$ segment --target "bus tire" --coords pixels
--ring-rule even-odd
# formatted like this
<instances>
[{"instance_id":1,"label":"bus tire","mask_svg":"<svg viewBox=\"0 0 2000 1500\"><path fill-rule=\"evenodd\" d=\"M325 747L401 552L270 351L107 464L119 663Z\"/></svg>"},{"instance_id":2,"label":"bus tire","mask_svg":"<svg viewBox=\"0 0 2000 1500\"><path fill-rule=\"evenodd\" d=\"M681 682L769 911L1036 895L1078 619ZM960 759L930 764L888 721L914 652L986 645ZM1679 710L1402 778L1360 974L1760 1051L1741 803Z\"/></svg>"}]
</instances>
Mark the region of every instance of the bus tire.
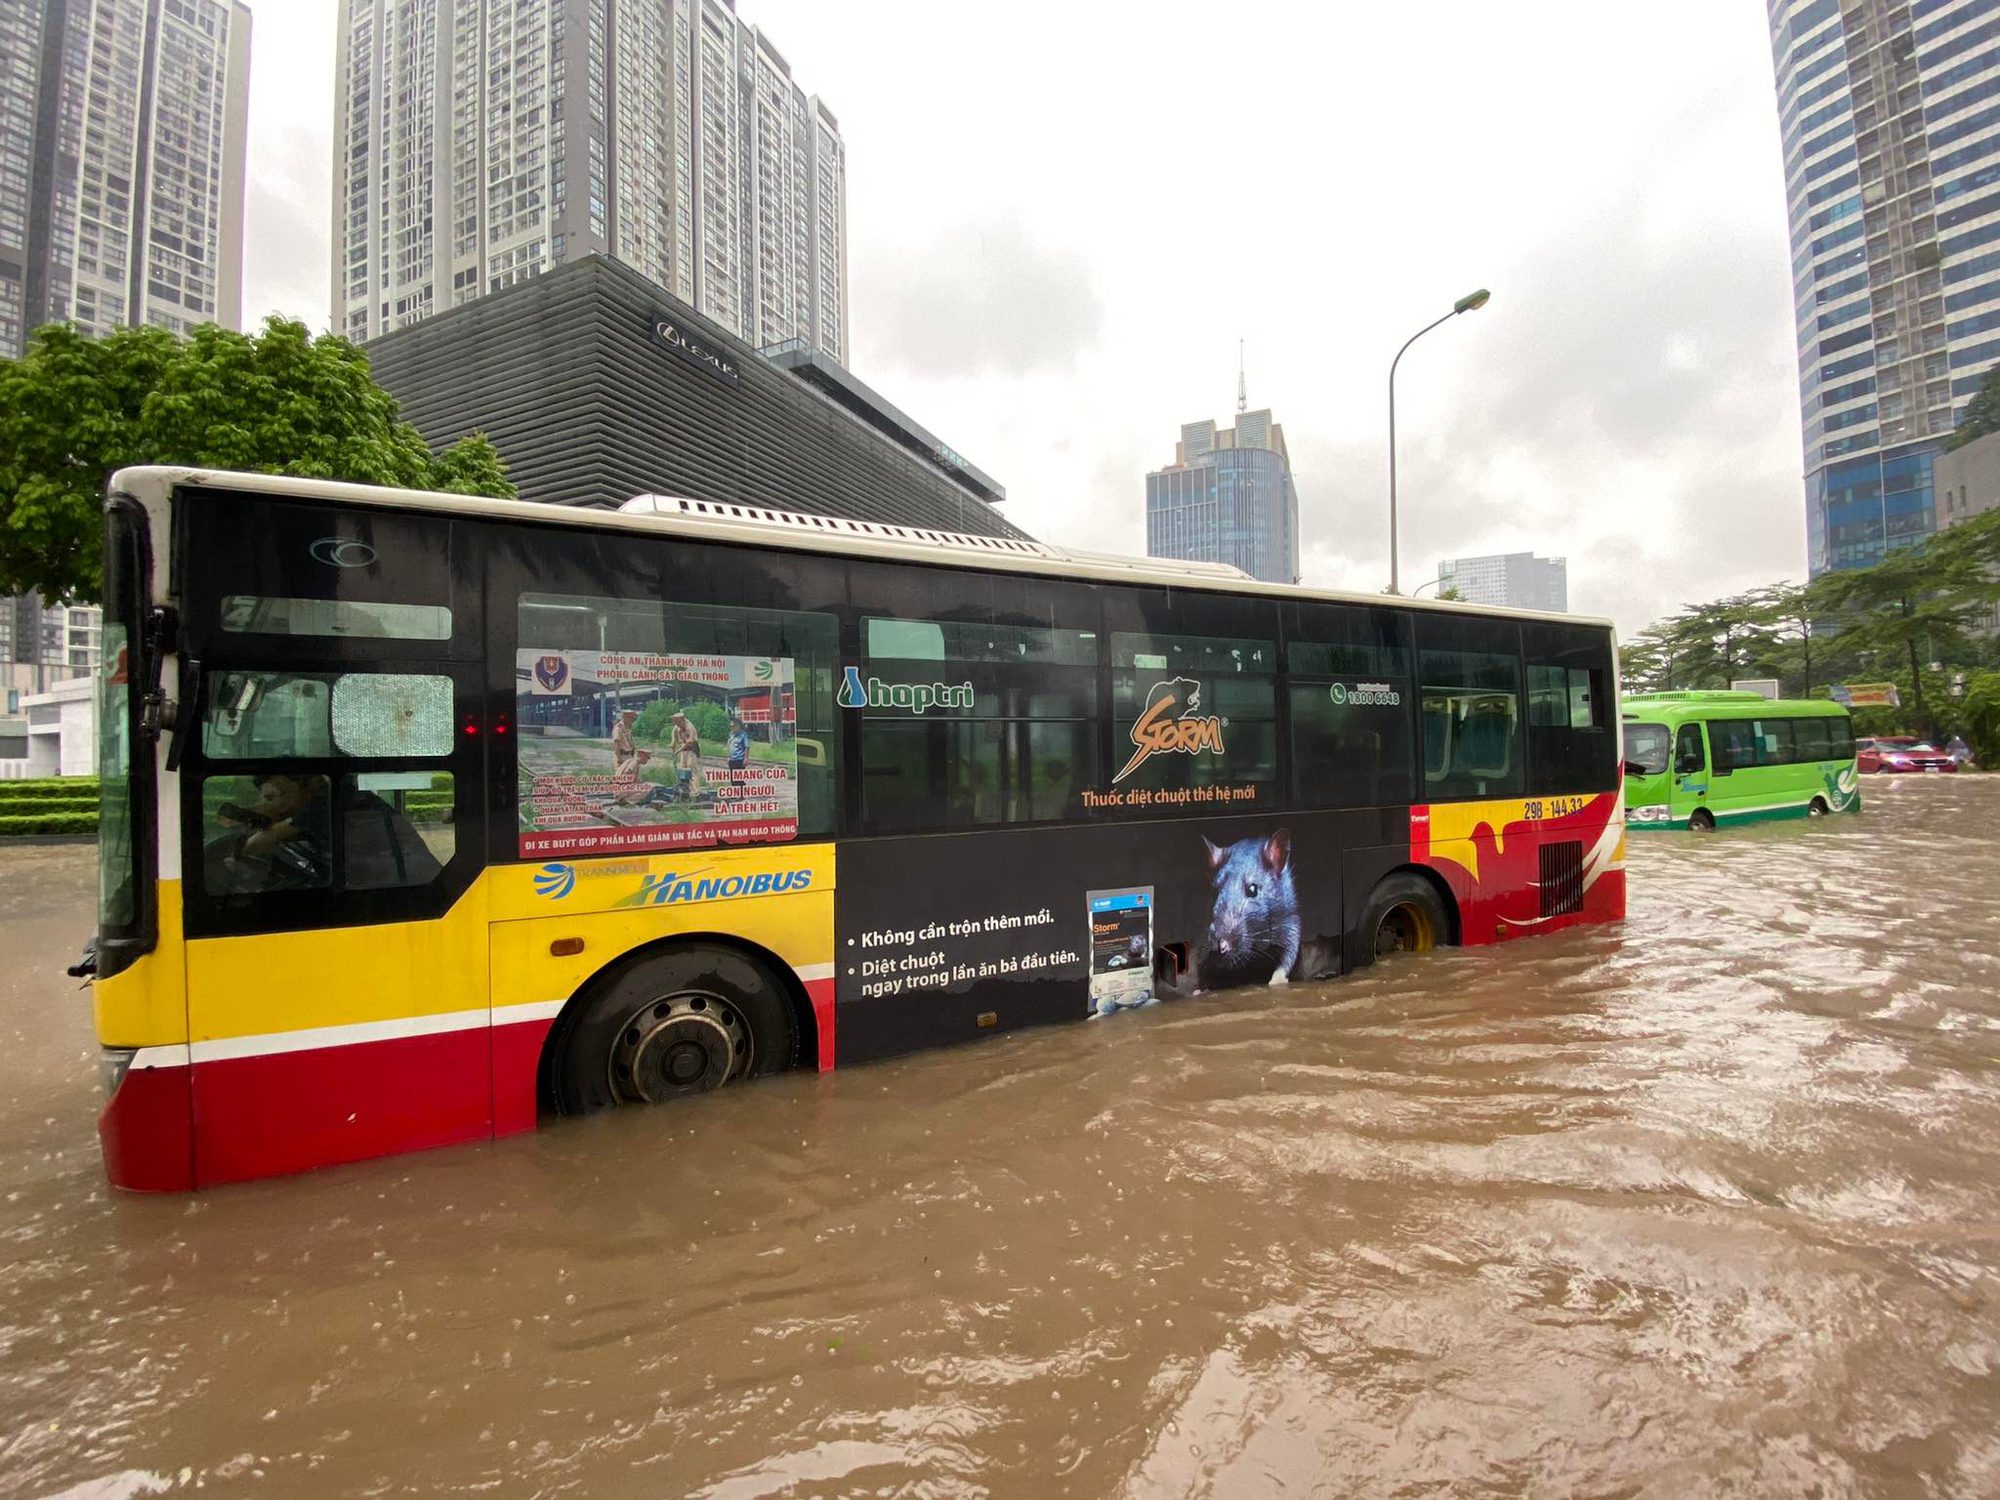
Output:
<instances>
[{"instance_id":1,"label":"bus tire","mask_svg":"<svg viewBox=\"0 0 2000 1500\"><path fill-rule=\"evenodd\" d=\"M1428 952L1449 940L1450 926L1444 903L1430 881L1413 873L1395 873L1378 883L1363 911L1359 927L1361 962L1368 964L1397 952Z\"/></svg>"},{"instance_id":2,"label":"bus tire","mask_svg":"<svg viewBox=\"0 0 2000 1500\"><path fill-rule=\"evenodd\" d=\"M783 1071L797 1062L799 1029L783 982L750 956L721 945L690 945L654 952L608 972L578 997L578 1008L555 1039L547 1075L550 1102L558 1115L583 1114L621 1104L655 1103L712 1090L742 1078Z\"/></svg>"},{"instance_id":3,"label":"bus tire","mask_svg":"<svg viewBox=\"0 0 2000 1500\"><path fill-rule=\"evenodd\" d=\"M1810 818L1819 818L1827 816L1830 811L1829 805L1823 797L1815 796L1810 801L1807 811Z\"/></svg>"},{"instance_id":4,"label":"bus tire","mask_svg":"<svg viewBox=\"0 0 2000 1500\"><path fill-rule=\"evenodd\" d=\"M1699 833L1713 832L1716 827L1716 820L1711 811L1705 808L1696 808L1690 816L1688 826L1691 831Z\"/></svg>"}]
</instances>

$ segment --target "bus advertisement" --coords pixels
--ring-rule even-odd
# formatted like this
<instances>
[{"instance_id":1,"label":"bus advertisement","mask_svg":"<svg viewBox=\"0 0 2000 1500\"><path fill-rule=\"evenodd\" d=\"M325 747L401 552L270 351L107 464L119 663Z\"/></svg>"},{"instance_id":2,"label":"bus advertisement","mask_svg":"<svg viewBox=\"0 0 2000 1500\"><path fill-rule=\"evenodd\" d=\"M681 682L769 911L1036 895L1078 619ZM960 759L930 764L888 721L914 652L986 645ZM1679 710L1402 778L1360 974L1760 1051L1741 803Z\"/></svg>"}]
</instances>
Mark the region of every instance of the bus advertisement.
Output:
<instances>
[{"instance_id":1,"label":"bus advertisement","mask_svg":"<svg viewBox=\"0 0 2000 1500\"><path fill-rule=\"evenodd\" d=\"M1126 1012L1230 990L1332 978L1397 953L1495 942L1624 915L1624 834L1612 631L1605 622L1259 584L1225 568L1077 557L1043 544L647 497L613 513L198 470L136 469L114 476L107 504L107 596L102 873L94 1000L110 1095L99 1128L110 1180L128 1189L181 1190L526 1130L549 1118L691 1095L789 1068L830 1068L1055 1021L1128 1024Z\"/></svg>"}]
</instances>

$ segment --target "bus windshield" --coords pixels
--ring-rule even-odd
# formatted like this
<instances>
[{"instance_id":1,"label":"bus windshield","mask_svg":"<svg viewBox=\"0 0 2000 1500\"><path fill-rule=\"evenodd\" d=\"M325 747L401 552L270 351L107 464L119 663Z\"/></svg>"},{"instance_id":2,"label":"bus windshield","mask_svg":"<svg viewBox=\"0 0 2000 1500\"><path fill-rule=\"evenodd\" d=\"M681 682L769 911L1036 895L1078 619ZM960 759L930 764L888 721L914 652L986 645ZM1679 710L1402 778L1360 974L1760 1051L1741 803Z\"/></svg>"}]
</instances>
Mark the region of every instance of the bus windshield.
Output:
<instances>
[{"instance_id":1,"label":"bus windshield","mask_svg":"<svg viewBox=\"0 0 2000 1500\"><path fill-rule=\"evenodd\" d=\"M137 848L131 736L133 643L144 602L143 538L137 518L115 508L109 515L104 574L104 626L98 684L98 766L100 793L98 932L101 940L130 936L138 922Z\"/></svg>"}]
</instances>

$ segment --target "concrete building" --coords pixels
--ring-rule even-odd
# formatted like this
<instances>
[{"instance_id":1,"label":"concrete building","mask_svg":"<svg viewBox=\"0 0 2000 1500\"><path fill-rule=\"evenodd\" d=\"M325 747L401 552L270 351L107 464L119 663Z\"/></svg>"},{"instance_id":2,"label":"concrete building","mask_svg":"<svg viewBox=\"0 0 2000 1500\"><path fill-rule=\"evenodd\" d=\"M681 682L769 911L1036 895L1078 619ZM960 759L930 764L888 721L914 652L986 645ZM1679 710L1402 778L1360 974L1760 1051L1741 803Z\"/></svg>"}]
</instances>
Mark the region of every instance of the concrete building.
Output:
<instances>
[{"instance_id":1,"label":"concrete building","mask_svg":"<svg viewBox=\"0 0 2000 1500\"><path fill-rule=\"evenodd\" d=\"M0 781L62 776L91 776L96 774L96 685L93 679L79 678L54 685L47 691L23 697L16 711L0 719Z\"/></svg>"},{"instance_id":2,"label":"concrete building","mask_svg":"<svg viewBox=\"0 0 2000 1500\"><path fill-rule=\"evenodd\" d=\"M769 37L737 18L732 0L513 0L505 7L468 0L340 0L334 142L332 307L334 326L356 341L369 340L591 254L611 254L755 347L801 338L840 361L849 350L844 147L833 112L799 86Z\"/></svg>"},{"instance_id":3,"label":"concrete building","mask_svg":"<svg viewBox=\"0 0 2000 1500\"><path fill-rule=\"evenodd\" d=\"M2000 358L2000 48L1994 47L2000 5L1984 0L1768 0L1793 253L1810 572L1864 566L1937 528L1933 463L1981 378Z\"/></svg>"},{"instance_id":4,"label":"concrete building","mask_svg":"<svg viewBox=\"0 0 2000 1500\"><path fill-rule=\"evenodd\" d=\"M0 600L0 711L15 713L21 698L50 690L55 684L95 673L101 652L102 612L96 605L44 606L38 596L29 593Z\"/></svg>"},{"instance_id":5,"label":"concrete building","mask_svg":"<svg viewBox=\"0 0 2000 1500\"><path fill-rule=\"evenodd\" d=\"M1566 558L1542 558L1526 552L1445 560L1439 563L1439 594L1453 589L1465 602L1558 612L1568 611Z\"/></svg>"},{"instance_id":6,"label":"concrete building","mask_svg":"<svg viewBox=\"0 0 2000 1500\"><path fill-rule=\"evenodd\" d=\"M19 357L28 333L45 322L71 320L88 333L151 324L181 332L201 322L240 325L244 179L251 18L242 0L0 0L0 357Z\"/></svg>"},{"instance_id":7,"label":"concrete building","mask_svg":"<svg viewBox=\"0 0 2000 1500\"><path fill-rule=\"evenodd\" d=\"M1934 474L1938 529L1942 530L2000 506L2000 434L1992 434L1940 455L1935 459Z\"/></svg>"},{"instance_id":8,"label":"concrete building","mask_svg":"<svg viewBox=\"0 0 2000 1500\"><path fill-rule=\"evenodd\" d=\"M402 412L434 446L483 430L500 450L523 500L613 506L639 494L656 493L996 536L1023 535L999 515L1002 486L822 353L801 343L760 353L615 259L594 255L368 343L374 376L401 402Z\"/></svg>"},{"instance_id":9,"label":"concrete building","mask_svg":"<svg viewBox=\"0 0 2000 1500\"><path fill-rule=\"evenodd\" d=\"M1146 476L1147 554L1157 557L1231 564L1264 581L1291 583L1299 579L1299 543L1297 498L1282 430L1268 410L1239 411L1236 428L1220 428L1211 419L1183 425L1173 464Z\"/></svg>"}]
</instances>

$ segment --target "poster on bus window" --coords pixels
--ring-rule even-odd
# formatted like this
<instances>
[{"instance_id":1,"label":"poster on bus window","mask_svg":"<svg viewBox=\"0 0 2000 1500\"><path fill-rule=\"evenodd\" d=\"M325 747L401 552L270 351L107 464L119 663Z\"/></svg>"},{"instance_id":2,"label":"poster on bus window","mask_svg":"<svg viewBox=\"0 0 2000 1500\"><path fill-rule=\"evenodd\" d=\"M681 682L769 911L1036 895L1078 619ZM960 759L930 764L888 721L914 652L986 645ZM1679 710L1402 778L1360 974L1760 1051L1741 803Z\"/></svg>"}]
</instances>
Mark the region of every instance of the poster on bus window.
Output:
<instances>
[{"instance_id":1,"label":"poster on bus window","mask_svg":"<svg viewBox=\"0 0 2000 1500\"><path fill-rule=\"evenodd\" d=\"M798 831L798 773L793 659L758 656L522 648L517 655L516 719L519 766L519 853L524 857L572 856L792 840Z\"/></svg>"}]
</instances>

